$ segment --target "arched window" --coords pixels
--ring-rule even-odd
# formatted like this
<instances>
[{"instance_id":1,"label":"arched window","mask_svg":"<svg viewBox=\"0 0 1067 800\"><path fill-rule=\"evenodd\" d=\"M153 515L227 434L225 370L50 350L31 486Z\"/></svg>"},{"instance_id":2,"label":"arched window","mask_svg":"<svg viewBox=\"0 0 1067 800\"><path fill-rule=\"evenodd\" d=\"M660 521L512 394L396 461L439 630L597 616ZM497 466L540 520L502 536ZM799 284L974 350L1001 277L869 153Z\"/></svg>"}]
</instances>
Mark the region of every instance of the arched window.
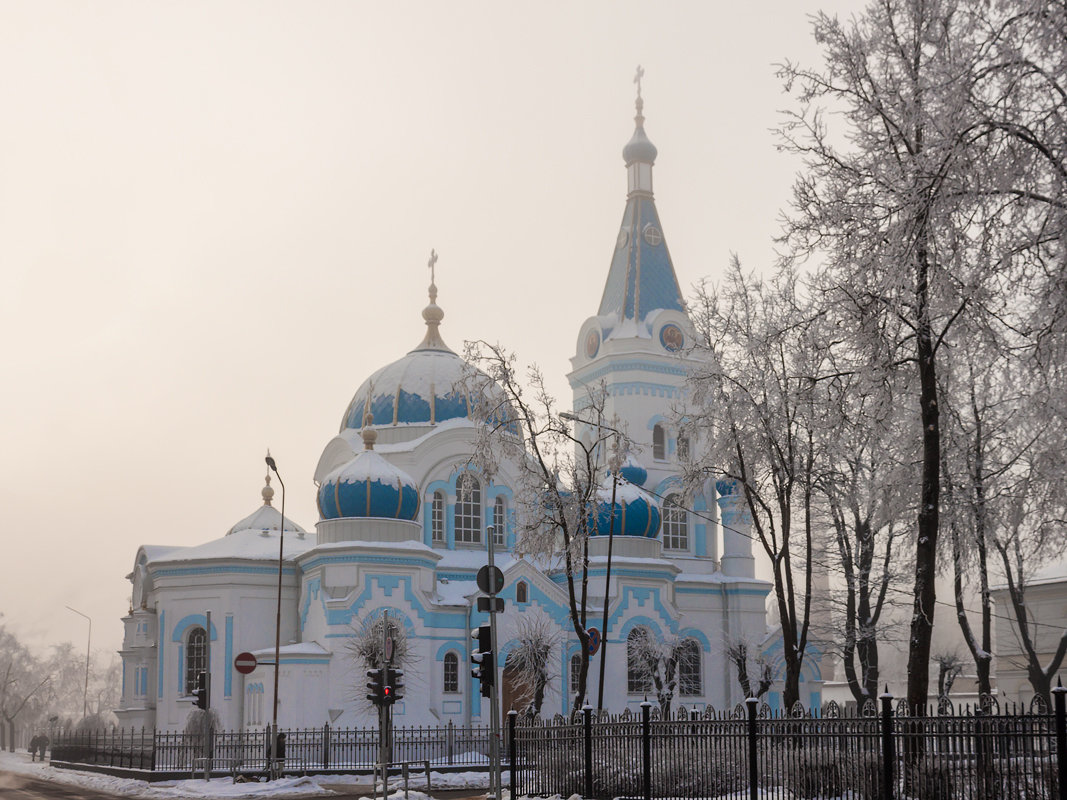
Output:
<instances>
[{"instance_id":1,"label":"arched window","mask_svg":"<svg viewBox=\"0 0 1067 800\"><path fill-rule=\"evenodd\" d=\"M580 681L580 674L582 663L582 652L577 652L572 655L570 662L570 671L569 680L570 690L572 694L577 694ZM588 696L588 688L587 693Z\"/></svg>"},{"instance_id":2,"label":"arched window","mask_svg":"<svg viewBox=\"0 0 1067 800\"><path fill-rule=\"evenodd\" d=\"M677 494L671 494L664 500L663 507L662 527L663 531L663 548L670 550L688 550L689 545L688 538L688 525L687 512L680 502L681 497Z\"/></svg>"},{"instance_id":3,"label":"arched window","mask_svg":"<svg viewBox=\"0 0 1067 800\"><path fill-rule=\"evenodd\" d=\"M658 423L653 428L653 460L662 461L666 459L666 434L664 426Z\"/></svg>"},{"instance_id":4,"label":"arched window","mask_svg":"<svg viewBox=\"0 0 1067 800\"><path fill-rule=\"evenodd\" d=\"M493 542L495 546L504 546L506 539L506 502L505 498L501 496L497 496L494 503L493 523L494 527L494 540Z\"/></svg>"},{"instance_id":5,"label":"arched window","mask_svg":"<svg viewBox=\"0 0 1067 800\"><path fill-rule=\"evenodd\" d=\"M454 652L447 652L444 658L443 665L443 691L447 693L455 693L459 692L459 680L458 657Z\"/></svg>"},{"instance_id":6,"label":"arched window","mask_svg":"<svg viewBox=\"0 0 1067 800\"><path fill-rule=\"evenodd\" d=\"M431 511L431 517L432 539L433 543L442 544L446 541L445 510L446 502L444 492L436 491L433 496Z\"/></svg>"},{"instance_id":7,"label":"arched window","mask_svg":"<svg viewBox=\"0 0 1067 800\"><path fill-rule=\"evenodd\" d=\"M524 581L519 581L516 585L516 603L528 603L528 584Z\"/></svg>"},{"instance_id":8,"label":"arched window","mask_svg":"<svg viewBox=\"0 0 1067 800\"><path fill-rule=\"evenodd\" d=\"M482 501L480 484L477 478L469 473L464 473L457 481L457 500L455 510L455 542L460 543L480 543L481 539L482 513L481 505Z\"/></svg>"},{"instance_id":9,"label":"arched window","mask_svg":"<svg viewBox=\"0 0 1067 800\"><path fill-rule=\"evenodd\" d=\"M649 632L643 628L634 628L627 637L627 692L633 694L645 694L652 691L652 670L654 666L650 649Z\"/></svg>"},{"instance_id":10,"label":"arched window","mask_svg":"<svg viewBox=\"0 0 1067 800\"><path fill-rule=\"evenodd\" d=\"M677 654L678 683L680 696L698 696L703 694L702 687L701 652L698 643L692 639L686 639L679 645Z\"/></svg>"},{"instance_id":11,"label":"arched window","mask_svg":"<svg viewBox=\"0 0 1067 800\"><path fill-rule=\"evenodd\" d=\"M203 627L193 627L187 635L185 660L186 664L184 688L184 695L190 695L197 686L197 678L200 672L207 670L207 635Z\"/></svg>"}]
</instances>

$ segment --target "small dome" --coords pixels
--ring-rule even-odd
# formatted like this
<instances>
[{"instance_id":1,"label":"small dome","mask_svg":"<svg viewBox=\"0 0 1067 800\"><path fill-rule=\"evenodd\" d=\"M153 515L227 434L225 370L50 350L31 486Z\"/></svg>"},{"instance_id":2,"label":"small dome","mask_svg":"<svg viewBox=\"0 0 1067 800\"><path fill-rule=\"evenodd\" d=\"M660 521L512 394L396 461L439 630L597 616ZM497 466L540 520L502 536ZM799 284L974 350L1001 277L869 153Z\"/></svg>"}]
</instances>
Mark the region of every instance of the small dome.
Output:
<instances>
[{"instance_id":1,"label":"small dome","mask_svg":"<svg viewBox=\"0 0 1067 800\"><path fill-rule=\"evenodd\" d=\"M654 163L658 153L657 149L647 137L642 125L638 124L631 139L625 146L622 154L626 165L636 162Z\"/></svg>"},{"instance_id":2,"label":"small dome","mask_svg":"<svg viewBox=\"0 0 1067 800\"><path fill-rule=\"evenodd\" d=\"M648 477L648 473L646 469L629 455L628 455L624 463L619 472L620 477L635 486L643 486Z\"/></svg>"},{"instance_id":3,"label":"small dome","mask_svg":"<svg viewBox=\"0 0 1067 800\"><path fill-rule=\"evenodd\" d=\"M266 532L271 531L280 531L282 523L281 513L272 504L274 491L270 484L270 478L268 473L265 485L261 491L263 503L256 511L236 523L228 530L226 535L248 531ZM285 526L285 532L303 534L307 532L291 519L287 517L284 522Z\"/></svg>"},{"instance_id":4,"label":"small dome","mask_svg":"<svg viewBox=\"0 0 1067 800\"><path fill-rule=\"evenodd\" d=\"M319 489L317 497L321 519L373 517L411 521L416 520L419 509L419 492L415 481L403 471L393 465L371 449L367 449L350 461L326 476Z\"/></svg>"},{"instance_id":5,"label":"small dome","mask_svg":"<svg viewBox=\"0 0 1067 800\"><path fill-rule=\"evenodd\" d=\"M614 534L652 538L657 535L661 521L661 511L659 505L653 497L638 487L627 482L620 481L615 489ZM600 488L597 493L597 512L590 522L590 536L607 536L612 527L612 487L609 481L607 486Z\"/></svg>"}]
</instances>

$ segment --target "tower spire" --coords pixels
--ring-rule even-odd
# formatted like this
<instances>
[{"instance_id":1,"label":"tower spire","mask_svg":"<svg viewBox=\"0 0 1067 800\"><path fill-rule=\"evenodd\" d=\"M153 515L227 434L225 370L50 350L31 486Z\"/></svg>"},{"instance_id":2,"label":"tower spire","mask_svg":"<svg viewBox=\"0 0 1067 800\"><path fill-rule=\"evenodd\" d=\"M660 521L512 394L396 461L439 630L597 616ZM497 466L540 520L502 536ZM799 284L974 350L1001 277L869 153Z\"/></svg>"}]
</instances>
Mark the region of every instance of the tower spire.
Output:
<instances>
[{"instance_id":1,"label":"tower spire","mask_svg":"<svg viewBox=\"0 0 1067 800\"><path fill-rule=\"evenodd\" d=\"M443 311L436 303L438 291L435 281L435 268L438 258L435 250L431 248L431 253L427 265L431 272L431 282L428 288L429 304L422 310L422 315L428 328L423 340L415 350L438 350L452 352L440 336L439 327L444 315Z\"/></svg>"}]
</instances>

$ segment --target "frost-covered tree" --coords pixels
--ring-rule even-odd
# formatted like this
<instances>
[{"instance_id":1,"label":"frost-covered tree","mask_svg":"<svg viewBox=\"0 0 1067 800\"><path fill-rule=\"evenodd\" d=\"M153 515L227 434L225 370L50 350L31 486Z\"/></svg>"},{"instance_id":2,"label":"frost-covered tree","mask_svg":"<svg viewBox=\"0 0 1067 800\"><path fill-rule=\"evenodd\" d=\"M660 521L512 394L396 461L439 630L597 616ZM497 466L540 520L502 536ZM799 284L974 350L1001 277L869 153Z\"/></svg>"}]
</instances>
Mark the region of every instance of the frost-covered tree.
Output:
<instances>
[{"instance_id":1,"label":"frost-covered tree","mask_svg":"<svg viewBox=\"0 0 1067 800\"><path fill-rule=\"evenodd\" d=\"M535 365L528 368L525 383L518 376L515 356L500 346L481 341L466 343L465 359L470 366L464 380L464 390L473 400L472 418L482 421L471 462L486 475L496 475L505 461L516 470L516 555L544 560L550 568L563 570L571 626L582 650L588 652L589 570L589 535L599 505L610 500L610 488L604 493L602 476L612 438L626 439L618 420L605 415L606 393L602 387L591 387L579 412L583 421L580 433L572 421L562 416L557 401L546 389L542 373ZM582 659L573 707L582 708L587 696L589 659Z\"/></svg>"},{"instance_id":2,"label":"frost-covered tree","mask_svg":"<svg viewBox=\"0 0 1067 800\"><path fill-rule=\"evenodd\" d=\"M517 694L520 706L517 710L535 716L540 714L548 687L559 677L551 666L557 662L561 635L554 622L543 613L538 614L531 611L523 614L517 618L513 637L516 643L509 653L505 665Z\"/></svg>"},{"instance_id":3,"label":"frost-covered tree","mask_svg":"<svg viewBox=\"0 0 1067 800\"><path fill-rule=\"evenodd\" d=\"M37 698L41 697L44 689L52 681L52 676L44 664L5 626L0 626L0 747L6 746L13 753L15 745L16 722Z\"/></svg>"},{"instance_id":4,"label":"frost-covered tree","mask_svg":"<svg viewBox=\"0 0 1067 800\"><path fill-rule=\"evenodd\" d=\"M770 562L775 605L781 629L785 670L783 698L787 708L799 701L800 674L808 647L811 618L813 555L816 549L815 510L818 431L824 411L817 398L825 365L825 350L815 312L801 293L796 272L785 266L766 281L744 273L736 257L722 283L717 286L703 285L692 307L698 337L695 352L701 361L688 378L693 400L689 426L709 445L704 453L687 464L686 477L690 485L700 485L710 474L735 485L752 520L754 537Z\"/></svg>"},{"instance_id":5,"label":"frost-covered tree","mask_svg":"<svg viewBox=\"0 0 1067 800\"><path fill-rule=\"evenodd\" d=\"M392 667L408 671L416 661L416 656L410 644L405 626L401 620L389 617L387 631L385 615L374 613L352 622L354 635L346 641L346 651L357 667L357 684L353 687L354 691L352 698L369 706L366 696L364 674L366 670L384 668L386 664L384 639L387 633L393 639ZM405 676L405 683L409 679Z\"/></svg>"},{"instance_id":6,"label":"frost-covered tree","mask_svg":"<svg viewBox=\"0 0 1067 800\"><path fill-rule=\"evenodd\" d=\"M773 684L774 678L773 667L760 651L758 647L743 639L736 639L727 646L726 653L727 657L737 672L737 678L744 698L754 697L758 699L764 696L769 690Z\"/></svg>"}]
</instances>

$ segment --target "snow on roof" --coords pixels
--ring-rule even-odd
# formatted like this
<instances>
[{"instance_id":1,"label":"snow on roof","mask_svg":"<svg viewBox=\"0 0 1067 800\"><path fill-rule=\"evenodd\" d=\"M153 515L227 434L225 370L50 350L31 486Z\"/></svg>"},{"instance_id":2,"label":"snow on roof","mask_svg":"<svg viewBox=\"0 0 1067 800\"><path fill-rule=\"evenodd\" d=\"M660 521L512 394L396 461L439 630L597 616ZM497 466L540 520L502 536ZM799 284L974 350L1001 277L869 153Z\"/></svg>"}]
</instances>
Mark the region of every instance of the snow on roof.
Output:
<instances>
[{"instance_id":1,"label":"snow on roof","mask_svg":"<svg viewBox=\"0 0 1067 800\"><path fill-rule=\"evenodd\" d=\"M153 548L160 552L149 556L148 563L154 565L163 563L211 560L277 560L279 552L278 531L245 530L226 534L224 537L198 545L185 547ZM314 547L316 542L315 534L291 534L284 539L284 559L289 560Z\"/></svg>"},{"instance_id":2,"label":"snow on roof","mask_svg":"<svg viewBox=\"0 0 1067 800\"><path fill-rule=\"evenodd\" d=\"M681 572L681 568L669 560L661 558L634 557L613 555L611 561L613 568L621 566L656 567L668 569L677 573ZM591 556L589 560L591 565L596 564L606 564L608 558L605 556L597 555L599 556Z\"/></svg>"},{"instance_id":3,"label":"snow on roof","mask_svg":"<svg viewBox=\"0 0 1067 800\"><path fill-rule=\"evenodd\" d=\"M770 585L770 582L761 579L742 577L724 575L720 572L710 574L694 573L687 573L683 572L675 578L676 582L716 584L727 584L740 583Z\"/></svg>"},{"instance_id":4,"label":"snow on roof","mask_svg":"<svg viewBox=\"0 0 1067 800\"><path fill-rule=\"evenodd\" d=\"M468 597L480 592L475 581L460 581L442 580L437 582L436 593L436 601L442 605L468 606Z\"/></svg>"},{"instance_id":5,"label":"snow on roof","mask_svg":"<svg viewBox=\"0 0 1067 800\"><path fill-rule=\"evenodd\" d=\"M232 526L227 535L242 531L251 530L259 531L264 530L279 530L281 526L281 515L279 510L269 505L263 504L252 513ZM285 517L285 531L295 533L306 533L306 531L291 518Z\"/></svg>"},{"instance_id":6,"label":"snow on roof","mask_svg":"<svg viewBox=\"0 0 1067 800\"><path fill-rule=\"evenodd\" d=\"M487 564L487 554L485 550L456 550L443 552L443 557L437 566L438 570L458 569L463 570L475 570ZM509 553L496 554L495 565L502 570L508 569L515 560Z\"/></svg>"},{"instance_id":7,"label":"snow on roof","mask_svg":"<svg viewBox=\"0 0 1067 800\"><path fill-rule=\"evenodd\" d=\"M384 453L400 453L413 451L428 439L450 429L469 428L475 427L475 423L465 417L459 417L439 422L428 432L414 439L407 441L390 443L376 442L374 448L375 452ZM347 428L337 434L347 442L354 452L359 453L363 448L361 430ZM425 422L418 423L398 423L397 428L405 425L420 426L427 426Z\"/></svg>"},{"instance_id":8,"label":"snow on roof","mask_svg":"<svg viewBox=\"0 0 1067 800\"><path fill-rule=\"evenodd\" d=\"M315 641L310 641L306 642L294 643L283 645L278 649L281 656L294 656L298 655L311 656L328 656L332 655L332 651L328 650ZM273 646L250 651L259 659L261 657L273 657L275 650Z\"/></svg>"}]
</instances>

